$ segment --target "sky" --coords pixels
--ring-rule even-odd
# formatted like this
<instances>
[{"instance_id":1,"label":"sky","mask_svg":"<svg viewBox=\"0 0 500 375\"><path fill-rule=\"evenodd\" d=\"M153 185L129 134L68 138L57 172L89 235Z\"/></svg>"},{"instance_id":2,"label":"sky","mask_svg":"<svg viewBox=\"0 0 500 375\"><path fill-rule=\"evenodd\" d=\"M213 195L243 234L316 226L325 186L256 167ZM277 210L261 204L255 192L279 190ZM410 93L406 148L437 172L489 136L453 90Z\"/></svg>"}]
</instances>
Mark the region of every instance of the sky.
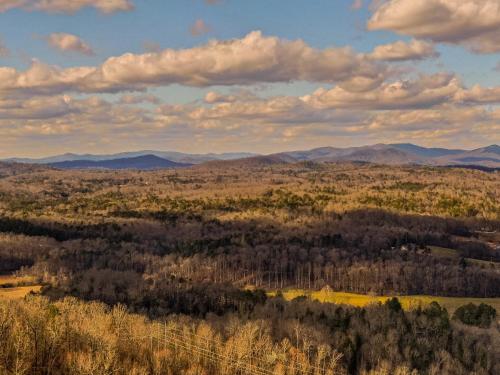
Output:
<instances>
[{"instance_id":1,"label":"sky","mask_svg":"<svg viewBox=\"0 0 500 375\"><path fill-rule=\"evenodd\" d=\"M494 0L55 0L0 0L0 157L39 157L65 153L111 153L141 150L169 150L193 153L222 152L247 152L268 153L328 146L343 147L382 143L413 143L429 147L476 148L500 142L500 0Z\"/></svg>"}]
</instances>

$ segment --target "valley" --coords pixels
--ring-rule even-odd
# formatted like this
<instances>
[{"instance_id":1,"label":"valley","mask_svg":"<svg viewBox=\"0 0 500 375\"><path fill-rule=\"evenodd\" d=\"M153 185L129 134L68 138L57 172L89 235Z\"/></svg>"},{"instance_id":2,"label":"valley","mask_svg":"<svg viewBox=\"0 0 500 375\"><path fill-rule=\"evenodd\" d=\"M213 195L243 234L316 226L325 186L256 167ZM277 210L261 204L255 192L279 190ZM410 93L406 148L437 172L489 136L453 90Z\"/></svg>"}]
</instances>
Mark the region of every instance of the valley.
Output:
<instances>
[{"instance_id":1,"label":"valley","mask_svg":"<svg viewBox=\"0 0 500 375\"><path fill-rule=\"evenodd\" d=\"M343 1L115 0L0 0L0 375L500 375L500 0L347 0Z\"/></svg>"},{"instance_id":2,"label":"valley","mask_svg":"<svg viewBox=\"0 0 500 375\"><path fill-rule=\"evenodd\" d=\"M110 367L125 375L130 369L147 374L149 365L166 373L177 367L182 374L210 368L217 373L236 371L266 373L371 375L370 371L398 371L402 374L438 373L444 363L462 373L494 374L499 367L498 358L500 291L500 256L498 236L500 230L499 173L470 169L408 165L394 166L354 162L279 162L253 157L245 159L212 161L185 168L145 170L136 169L110 170L98 168L69 170L36 164L0 163L0 275L0 321L7 328L0 333L9 344L0 349L3 358L16 358L33 370L44 357L61 367L82 374ZM58 352L28 350L31 356L21 359L15 350L16 342L29 343L40 337ZM13 367L17 361L7 360L7 366Z\"/></svg>"}]
</instances>

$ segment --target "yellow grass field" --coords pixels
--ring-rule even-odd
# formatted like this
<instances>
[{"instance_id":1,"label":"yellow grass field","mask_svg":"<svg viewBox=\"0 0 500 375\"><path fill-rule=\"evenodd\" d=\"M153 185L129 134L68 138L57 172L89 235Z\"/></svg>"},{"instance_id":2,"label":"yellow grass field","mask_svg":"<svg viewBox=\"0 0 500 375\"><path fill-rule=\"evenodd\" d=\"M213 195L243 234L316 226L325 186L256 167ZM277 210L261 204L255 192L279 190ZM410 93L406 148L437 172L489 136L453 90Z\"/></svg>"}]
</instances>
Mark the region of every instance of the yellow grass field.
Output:
<instances>
[{"instance_id":1,"label":"yellow grass field","mask_svg":"<svg viewBox=\"0 0 500 375\"><path fill-rule=\"evenodd\" d=\"M0 286L8 284L14 284L14 285L31 283L35 280L31 277L27 276L22 277L18 277L13 275L0 275Z\"/></svg>"},{"instance_id":2,"label":"yellow grass field","mask_svg":"<svg viewBox=\"0 0 500 375\"><path fill-rule=\"evenodd\" d=\"M17 299L21 299L23 298L31 292L38 293L39 293L41 289L41 285L37 285L35 286L25 286L9 288L0 288L0 300L5 299L10 300Z\"/></svg>"},{"instance_id":3,"label":"yellow grass field","mask_svg":"<svg viewBox=\"0 0 500 375\"><path fill-rule=\"evenodd\" d=\"M22 299L31 292L39 293L42 287L41 285L22 285L24 284L28 284L34 281L31 277L17 277L10 275L0 275L0 300L3 299L11 300L16 299ZM1 287L6 285L12 285L12 287Z\"/></svg>"},{"instance_id":4,"label":"yellow grass field","mask_svg":"<svg viewBox=\"0 0 500 375\"><path fill-rule=\"evenodd\" d=\"M325 291L326 290L318 291L292 290L282 290L283 297L287 300L291 300L297 297L304 296L322 302L351 305L361 307L376 303L383 303L393 296L373 296L341 292ZM500 298L468 298L442 297L419 295L413 296L397 296L405 310L410 310L420 306L424 307L434 301L438 302L442 306L446 308L451 315L460 306L470 303L478 304L485 303L490 305L500 312ZM277 295L275 291L267 293L271 296Z\"/></svg>"}]
</instances>

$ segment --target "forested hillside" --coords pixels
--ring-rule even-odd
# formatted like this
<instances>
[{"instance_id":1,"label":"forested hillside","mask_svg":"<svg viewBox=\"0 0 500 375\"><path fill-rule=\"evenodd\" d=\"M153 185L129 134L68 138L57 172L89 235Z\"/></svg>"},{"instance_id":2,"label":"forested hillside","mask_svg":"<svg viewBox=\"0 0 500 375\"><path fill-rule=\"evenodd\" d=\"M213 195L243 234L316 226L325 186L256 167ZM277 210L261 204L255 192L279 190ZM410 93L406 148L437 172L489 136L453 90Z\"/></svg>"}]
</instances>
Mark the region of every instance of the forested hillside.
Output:
<instances>
[{"instance_id":1,"label":"forested hillside","mask_svg":"<svg viewBox=\"0 0 500 375\"><path fill-rule=\"evenodd\" d=\"M437 374L498 374L498 348L496 343L498 331L471 329L450 320L446 312L437 305L432 305L425 309L404 313L397 302L363 309L349 308L298 300L288 304L279 298L257 305L251 314L227 313L223 316L211 315L202 320L185 316L171 316L152 322L139 315L130 315L122 305L111 309L99 303L86 303L70 298L50 304L46 299L29 298L22 302L0 302L0 341L0 373L19 374L191 374L223 375L236 374L289 374L336 375L347 374L380 375L385 374L414 375L420 373Z\"/></svg>"},{"instance_id":2,"label":"forested hillside","mask_svg":"<svg viewBox=\"0 0 500 375\"><path fill-rule=\"evenodd\" d=\"M157 324L175 325L180 331L192 329L215 339L209 353L229 357L228 350L253 342L237 335L249 333L257 342L251 347L263 368L271 374L297 374L301 371L285 367L298 361L312 368L306 373L391 374L497 374L499 332L496 317L486 328L467 325L435 303L404 312L396 299L382 305L359 308L320 303L301 298L288 302L278 296L284 289L328 290L375 295L418 295L460 297L500 297L500 206L499 201L500 175L472 170L422 167L392 167L363 164L242 164L223 162L180 170L150 171L64 171L14 164L0 164L0 274L16 273L42 285L46 299L0 303L0 334L6 345L0 355L2 372L16 373L15 366L22 366L24 373L125 373L129 367L138 373L201 374L232 374L245 372L188 352L192 347L180 349L151 338L150 318ZM123 333L108 321L118 314L138 323L133 332ZM41 336L54 341L47 353L33 346L34 327L42 329ZM87 314L92 314L103 328L85 336ZM64 298L69 296L123 307L110 313L105 306ZM137 336L139 351L131 351L125 335ZM74 346L52 358L55 348L67 347L69 339ZM19 342L30 354L19 358ZM83 318L80 328L72 328L77 315ZM23 322L22 316L31 316L38 323ZM172 350L186 351L172 359ZM313 372L313 366L322 368L325 372ZM50 364L52 372L39 368ZM94 365L107 370L91 370ZM108 350L98 354L96 347ZM249 363L245 353L238 354Z\"/></svg>"}]
</instances>

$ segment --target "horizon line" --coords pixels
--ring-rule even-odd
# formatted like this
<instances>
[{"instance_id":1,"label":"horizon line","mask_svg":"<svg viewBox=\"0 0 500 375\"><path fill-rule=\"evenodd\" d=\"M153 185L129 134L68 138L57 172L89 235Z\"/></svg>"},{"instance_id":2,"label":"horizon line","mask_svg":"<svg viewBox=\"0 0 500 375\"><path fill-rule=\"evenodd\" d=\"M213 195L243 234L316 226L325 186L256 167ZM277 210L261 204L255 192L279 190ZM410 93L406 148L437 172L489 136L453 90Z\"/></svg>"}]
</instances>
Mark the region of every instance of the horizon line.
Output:
<instances>
[{"instance_id":1,"label":"horizon line","mask_svg":"<svg viewBox=\"0 0 500 375\"><path fill-rule=\"evenodd\" d=\"M86 152L82 153L68 152L37 157L11 156L0 158L1 161L7 161L15 159L21 159L38 160L68 155L83 156L115 156L121 154L140 153L144 152L179 153L189 155L213 155L236 154L251 154L254 156L267 156L276 154L292 152L309 151L324 148L346 149L351 148L371 147L381 145L387 146L402 145L411 145L427 149L444 149L449 150L472 151L493 146L500 147L498 144L494 143L472 148L468 148L452 147L452 148L440 146L422 146L418 144L409 142L402 142L400 143L381 143L367 144L359 146L347 146L343 147L335 146L322 146L310 148L285 150L268 153L261 153L250 151L236 151L218 152L214 151L210 152L190 152L174 150L143 149L126 151L119 151L111 153L94 153Z\"/></svg>"}]
</instances>

